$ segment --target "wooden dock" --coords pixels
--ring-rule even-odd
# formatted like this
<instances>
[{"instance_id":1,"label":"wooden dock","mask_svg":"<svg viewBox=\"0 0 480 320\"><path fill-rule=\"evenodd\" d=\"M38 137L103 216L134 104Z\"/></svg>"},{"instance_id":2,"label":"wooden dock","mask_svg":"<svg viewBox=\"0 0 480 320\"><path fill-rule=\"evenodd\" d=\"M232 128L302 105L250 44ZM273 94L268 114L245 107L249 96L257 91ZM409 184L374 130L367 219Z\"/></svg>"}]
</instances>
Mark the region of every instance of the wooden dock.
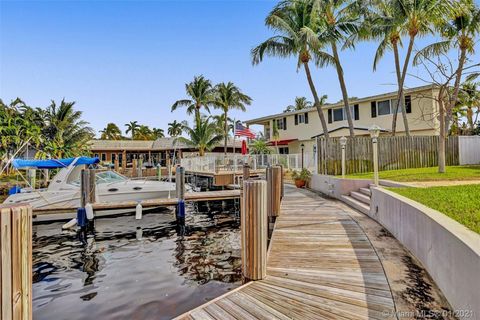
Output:
<instances>
[{"instance_id":1,"label":"wooden dock","mask_svg":"<svg viewBox=\"0 0 480 320\"><path fill-rule=\"evenodd\" d=\"M226 200L238 198L240 197L240 190L222 190L220 191L190 192L185 193L185 201L203 201ZM124 209L129 208L135 208L139 202L133 201L127 201L125 202L119 202L111 203L103 202L94 203L93 206L94 210ZM178 204L179 200L175 197L170 198L164 198L141 201L142 207L153 207L172 206ZM46 208L39 208L32 210L35 215L58 213L62 213L76 211L76 207L69 208L61 207L50 207ZM173 196L176 192L172 192Z\"/></svg>"},{"instance_id":2,"label":"wooden dock","mask_svg":"<svg viewBox=\"0 0 480 320\"><path fill-rule=\"evenodd\" d=\"M280 215L277 219L273 233L267 258L267 277L263 280L250 282L230 292L180 316L176 319L346 319L395 319L395 308L391 292L380 261L374 249L363 231L340 206L308 191L287 187L285 192Z\"/></svg>"}]
</instances>

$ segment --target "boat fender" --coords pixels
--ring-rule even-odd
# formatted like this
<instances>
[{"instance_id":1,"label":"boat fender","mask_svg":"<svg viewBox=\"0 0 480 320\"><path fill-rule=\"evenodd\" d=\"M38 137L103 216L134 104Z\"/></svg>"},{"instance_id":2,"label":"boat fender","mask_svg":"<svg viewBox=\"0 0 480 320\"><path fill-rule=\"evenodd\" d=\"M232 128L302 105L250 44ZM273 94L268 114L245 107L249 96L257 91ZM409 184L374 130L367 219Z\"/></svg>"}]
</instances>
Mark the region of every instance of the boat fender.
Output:
<instances>
[{"instance_id":1,"label":"boat fender","mask_svg":"<svg viewBox=\"0 0 480 320\"><path fill-rule=\"evenodd\" d=\"M13 194L21 193L21 187L19 186L15 186L17 185L13 186L13 187L9 189L8 194L9 195L15 195Z\"/></svg>"},{"instance_id":2,"label":"boat fender","mask_svg":"<svg viewBox=\"0 0 480 320\"><path fill-rule=\"evenodd\" d=\"M74 218L69 221L70 222L65 223L62 227L62 229L69 229L75 227L77 223L77 219L75 218Z\"/></svg>"},{"instance_id":3,"label":"boat fender","mask_svg":"<svg viewBox=\"0 0 480 320\"><path fill-rule=\"evenodd\" d=\"M136 207L136 213L135 218L138 220L142 219L142 206L140 202L139 202Z\"/></svg>"},{"instance_id":4,"label":"boat fender","mask_svg":"<svg viewBox=\"0 0 480 320\"><path fill-rule=\"evenodd\" d=\"M93 220L94 218L94 214L93 207L91 203L87 203L85 206L86 216L88 220Z\"/></svg>"},{"instance_id":5,"label":"boat fender","mask_svg":"<svg viewBox=\"0 0 480 320\"><path fill-rule=\"evenodd\" d=\"M87 224L86 213L85 208L78 208L77 211L77 222L78 226L83 227L85 227Z\"/></svg>"}]
</instances>

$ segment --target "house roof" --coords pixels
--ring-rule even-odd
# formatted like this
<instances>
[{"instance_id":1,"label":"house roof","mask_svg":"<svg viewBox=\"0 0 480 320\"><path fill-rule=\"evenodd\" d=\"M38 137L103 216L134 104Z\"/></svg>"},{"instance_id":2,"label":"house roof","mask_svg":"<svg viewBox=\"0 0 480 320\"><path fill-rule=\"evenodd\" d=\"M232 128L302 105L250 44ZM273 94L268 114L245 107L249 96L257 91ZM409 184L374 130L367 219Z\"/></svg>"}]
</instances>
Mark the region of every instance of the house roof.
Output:
<instances>
[{"instance_id":1,"label":"house roof","mask_svg":"<svg viewBox=\"0 0 480 320\"><path fill-rule=\"evenodd\" d=\"M247 125L260 124L272 119L283 117L291 115L299 114L307 112L316 111L316 107L308 108L296 111L288 112L284 112L266 116L244 121ZM356 99L349 100L349 104L354 104L376 100L398 95L396 90L391 92L385 93L377 95L374 95ZM405 93L411 93L416 92L423 91L434 88L434 85L428 85L424 86L421 86L408 89L405 90ZM343 102L342 101L330 104L325 104L322 108L327 109L334 108L343 106Z\"/></svg>"},{"instance_id":2,"label":"house roof","mask_svg":"<svg viewBox=\"0 0 480 320\"><path fill-rule=\"evenodd\" d=\"M167 137L163 138L160 138L156 140L94 140L89 141L90 146L90 150L94 151L98 150L107 151L116 151L120 150L133 151L158 151L178 149L195 149L179 141L175 142L175 138L171 137ZM235 145L236 148L241 148L241 140L237 139L236 138ZM233 139L229 138L228 142L228 146L231 147L233 146ZM223 146L223 141L217 145L219 147Z\"/></svg>"}]
</instances>

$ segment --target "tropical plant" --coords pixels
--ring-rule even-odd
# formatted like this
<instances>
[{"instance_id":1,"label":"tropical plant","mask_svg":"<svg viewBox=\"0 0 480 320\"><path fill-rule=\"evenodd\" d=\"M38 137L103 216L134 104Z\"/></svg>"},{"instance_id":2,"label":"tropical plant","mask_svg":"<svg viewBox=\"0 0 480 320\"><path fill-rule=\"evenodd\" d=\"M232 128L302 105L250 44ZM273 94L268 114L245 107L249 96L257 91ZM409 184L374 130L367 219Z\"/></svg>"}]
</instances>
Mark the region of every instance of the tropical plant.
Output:
<instances>
[{"instance_id":1,"label":"tropical plant","mask_svg":"<svg viewBox=\"0 0 480 320\"><path fill-rule=\"evenodd\" d=\"M470 131L473 132L475 129L475 123L477 123L480 110L480 91L478 88L480 84L473 82L464 82L461 87L459 95L459 104L466 108L466 114L468 126ZM475 113L476 115L474 121L474 109L476 109Z\"/></svg>"},{"instance_id":2,"label":"tropical plant","mask_svg":"<svg viewBox=\"0 0 480 320\"><path fill-rule=\"evenodd\" d=\"M114 123L108 123L106 127L102 130L100 131L101 135L101 139L108 140L118 140L122 139L121 131L118 126Z\"/></svg>"},{"instance_id":3,"label":"tropical plant","mask_svg":"<svg viewBox=\"0 0 480 320\"><path fill-rule=\"evenodd\" d=\"M224 132L223 130L224 140L224 154L227 155L228 134L229 130L228 123L228 111L235 109L240 110L246 112L246 105L250 105L252 100L249 96L241 92L241 90L231 82L225 84L223 82L215 86L215 96L213 104L215 108L220 109L223 113L224 119L223 124Z\"/></svg>"},{"instance_id":4,"label":"tropical plant","mask_svg":"<svg viewBox=\"0 0 480 320\"><path fill-rule=\"evenodd\" d=\"M338 79L342 94L344 107L351 137L355 136L352 114L349 102L347 89L344 77L344 73L340 59L337 45L339 44L344 48L353 46L352 35L357 34L362 23L362 15L360 14L363 1L341 0L316 0L319 4L319 19L318 41L323 44L329 44L331 48L332 54L327 61L333 61L337 74Z\"/></svg>"},{"instance_id":5,"label":"tropical plant","mask_svg":"<svg viewBox=\"0 0 480 320\"><path fill-rule=\"evenodd\" d=\"M334 63L332 56L320 50L325 45L317 39L319 13L314 1L308 0L297 0L295 1L282 1L272 10L265 20L265 24L279 34L268 39L256 47L251 52L253 65L255 65L261 62L265 55L284 58L295 57L297 60L297 71L302 65L305 71L308 83L314 99L314 105L317 110L325 138L329 137L327 125L318 94L313 81L309 65L312 58L316 65L323 66Z\"/></svg>"},{"instance_id":6,"label":"tropical plant","mask_svg":"<svg viewBox=\"0 0 480 320\"><path fill-rule=\"evenodd\" d=\"M448 18L437 20L437 28L442 36L442 40L429 45L417 52L413 61L416 66L424 60L434 56L445 55L452 49L458 50L458 63L455 74L455 78L453 88L453 94L449 95L449 100L446 105L446 121L444 129L448 128L451 114L457 103L460 92L460 87L465 63L470 55L475 54L475 45L480 32L480 9L475 3L470 0L460 0L462 1L456 2L449 15L441 16Z\"/></svg>"},{"instance_id":7,"label":"tropical plant","mask_svg":"<svg viewBox=\"0 0 480 320\"><path fill-rule=\"evenodd\" d=\"M193 81L189 83L185 84L186 94L191 98L187 99L178 100L172 105L171 110L173 112L179 107L186 107L188 115L195 114L195 119L196 125L198 125L201 119L200 111L202 107L209 113L209 108L212 104L214 99L214 91L211 82L202 75L198 76L195 76Z\"/></svg>"},{"instance_id":8,"label":"tropical plant","mask_svg":"<svg viewBox=\"0 0 480 320\"><path fill-rule=\"evenodd\" d=\"M306 97L296 97L293 105L289 105L284 111L285 112L290 112L297 111L310 108L312 107L312 103L309 101L308 101ZM323 98L326 97L325 95L321 97Z\"/></svg>"},{"instance_id":9,"label":"tropical plant","mask_svg":"<svg viewBox=\"0 0 480 320\"><path fill-rule=\"evenodd\" d=\"M311 173L308 169L304 168L299 171L293 170L291 174L293 180L297 180L308 181L310 180L312 174Z\"/></svg>"},{"instance_id":10,"label":"tropical plant","mask_svg":"<svg viewBox=\"0 0 480 320\"><path fill-rule=\"evenodd\" d=\"M183 128L183 126L181 122L177 122L177 120L172 121L174 122L168 123L168 128L167 133L172 137L176 137L182 134Z\"/></svg>"},{"instance_id":11,"label":"tropical plant","mask_svg":"<svg viewBox=\"0 0 480 320\"><path fill-rule=\"evenodd\" d=\"M131 133L131 137L132 141L134 138L135 140L136 132L140 127L140 124L139 126L138 121L131 121L128 123L124 125L127 127L126 132L126 134Z\"/></svg>"},{"instance_id":12,"label":"tropical plant","mask_svg":"<svg viewBox=\"0 0 480 320\"><path fill-rule=\"evenodd\" d=\"M249 146L249 150L251 154L269 154L271 153L271 149L270 148L265 140L254 140Z\"/></svg>"},{"instance_id":13,"label":"tropical plant","mask_svg":"<svg viewBox=\"0 0 480 320\"><path fill-rule=\"evenodd\" d=\"M157 128L153 128L151 131L151 137L154 139L163 138L165 137L164 130L165 129Z\"/></svg>"},{"instance_id":14,"label":"tropical plant","mask_svg":"<svg viewBox=\"0 0 480 320\"><path fill-rule=\"evenodd\" d=\"M189 146L193 147L199 150L199 156L204 156L207 151L210 151L217 146L220 141L222 140L223 136L219 131L216 123L210 121L212 117L208 117L199 120L196 125L192 128L188 127L189 126L184 127L184 131L188 136L188 138L184 137L178 137L174 140L176 141L184 143Z\"/></svg>"}]
</instances>

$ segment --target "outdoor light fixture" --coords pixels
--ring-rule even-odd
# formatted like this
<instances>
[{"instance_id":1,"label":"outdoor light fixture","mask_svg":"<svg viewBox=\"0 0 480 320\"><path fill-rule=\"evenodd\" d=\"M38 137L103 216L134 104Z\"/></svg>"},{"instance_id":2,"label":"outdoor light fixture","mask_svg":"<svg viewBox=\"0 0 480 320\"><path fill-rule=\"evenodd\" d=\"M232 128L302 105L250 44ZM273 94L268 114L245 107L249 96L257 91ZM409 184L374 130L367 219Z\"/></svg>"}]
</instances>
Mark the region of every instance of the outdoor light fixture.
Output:
<instances>
[{"instance_id":1,"label":"outdoor light fixture","mask_svg":"<svg viewBox=\"0 0 480 320\"><path fill-rule=\"evenodd\" d=\"M369 128L369 132L372 139L374 139L378 138L380 133L381 129L379 126L374 124L373 126Z\"/></svg>"},{"instance_id":2,"label":"outdoor light fixture","mask_svg":"<svg viewBox=\"0 0 480 320\"><path fill-rule=\"evenodd\" d=\"M347 139L344 135L340 138L341 152L341 157L342 155L341 162L341 166L342 178L345 178L346 170L346 154L345 156L346 151L345 150Z\"/></svg>"},{"instance_id":3,"label":"outdoor light fixture","mask_svg":"<svg viewBox=\"0 0 480 320\"><path fill-rule=\"evenodd\" d=\"M378 161L378 139L381 129L378 125L373 125L369 130L370 135L372 139L373 153L374 181L374 183L377 187L379 184Z\"/></svg>"},{"instance_id":4,"label":"outdoor light fixture","mask_svg":"<svg viewBox=\"0 0 480 320\"><path fill-rule=\"evenodd\" d=\"M302 150L301 157L301 166L303 170L304 167L304 146L305 146L302 142L301 147L301 152Z\"/></svg>"}]
</instances>

